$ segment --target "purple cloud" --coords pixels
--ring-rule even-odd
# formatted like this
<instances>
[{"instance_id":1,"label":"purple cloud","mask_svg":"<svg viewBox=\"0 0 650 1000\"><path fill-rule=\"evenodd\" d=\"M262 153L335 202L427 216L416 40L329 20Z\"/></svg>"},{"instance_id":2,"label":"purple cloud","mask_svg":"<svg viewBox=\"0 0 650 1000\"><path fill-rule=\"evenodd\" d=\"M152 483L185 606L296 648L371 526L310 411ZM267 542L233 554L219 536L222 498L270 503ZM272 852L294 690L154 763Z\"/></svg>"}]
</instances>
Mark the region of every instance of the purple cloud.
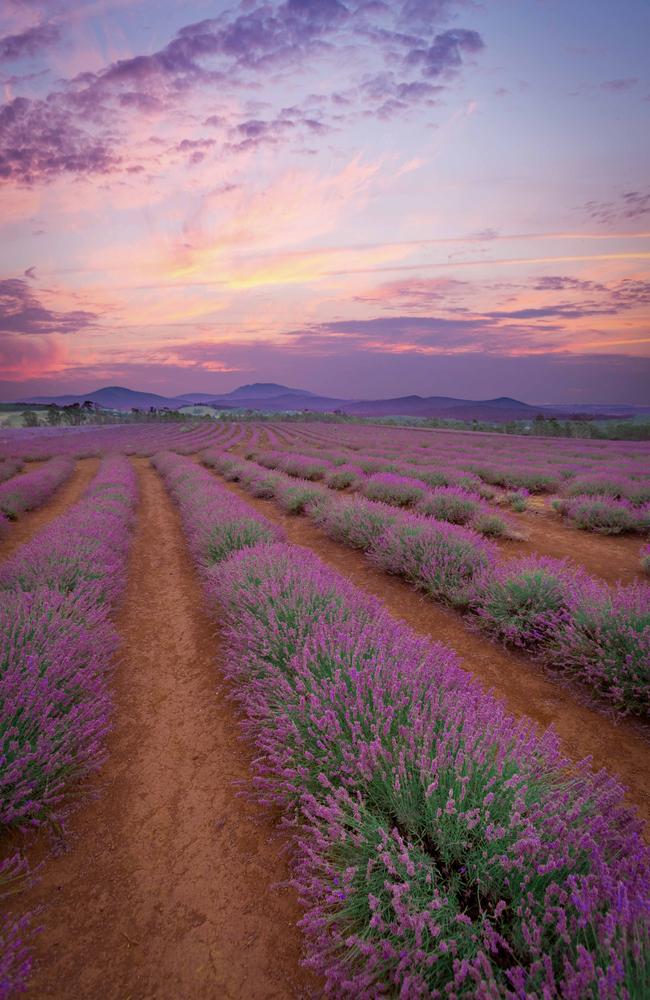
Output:
<instances>
[{"instance_id":1,"label":"purple cloud","mask_svg":"<svg viewBox=\"0 0 650 1000\"><path fill-rule=\"evenodd\" d=\"M215 145L215 139L184 139L176 146L176 150L180 152L185 152L197 149L206 149Z\"/></svg>"},{"instance_id":2,"label":"purple cloud","mask_svg":"<svg viewBox=\"0 0 650 1000\"><path fill-rule=\"evenodd\" d=\"M42 335L75 333L94 325L98 318L96 314L88 311L76 310L65 312L59 312L45 308L23 278L0 280L0 334Z\"/></svg>"},{"instance_id":3,"label":"purple cloud","mask_svg":"<svg viewBox=\"0 0 650 1000\"><path fill-rule=\"evenodd\" d=\"M610 314L616 310L607 307L601 308L567 304L559 304L540 307L532 307L506 311L490 311L484 314L494 319L517 319L530 320L556 318L573 319L593 316Z\"/></svg>"},{"instance_id":4,"label":"purple cloud","mask_svg":"<svg viewBox=\"0 0 650 1000\"><path fill-rule=\"evenodd\" d=\"M387 68L348 89L329 94L306 95L289 116L281 112L260 118L259 112L226 121L218 114L208 115L204 124L228 129L225 150L236 151L260 144L290 141L296 125L311 137L326 135L340 124L340 107L346 108L346 116L370 115L382 119L405 114L413 104L433 104L440 85L431 83L431 78L447 76L461 68L464 58L483 49L483 41L475 31L455 27L431 37L433 26L443 20L458 0L406 2L397 8L387 3L344 3L340 0L286 0L280 4L243 2L238 10L183 26L160 50L117 61L96 72L81 73L42 100L15 99L2 109L0 120L0 179L32 184L64 174L101 174L129 168L121 148L124 115L155 113L174 108L198 87L205 93L209 87L235 88L256 85L269 71L310 69L319 56L369 42L374 59ZM25 54L59 37L49 24L3 39L7 55ZM407 22L417 31L406 34L396 29ZM195 149L187 162L196 162L200 151ZM318 101L319 113L314 113L314 100ZM324 111L331 107L331 119Z\"/></svg>"},{"instance_id":5,"label":"purple cloud","mask_svg":"<svg viewBox=\"0 0 650 1000\"><path fill-rule=\"evenodd\" d=\"M482 50L485 46L480 34L474 30L460 29L451 29L435 36L432 44L426 48L414 48L407 56L408 63L420 66L424 77L438 77L452 70L458 69L462 64L464 55L472 55Z\"/></svg>"},{"instance_id":6,"label":"purple cloud","mask_svg":"<svg viewBox=\"0 0 650 1000\"><path fill-rule=\"evenodd\" d=\"M446 19L453 5L452 0L405 0L400 10L400 21L412 29L424 32L430 31L432 24Z\"/></svg>"},{"instance_id":7,"label":"purple cloud","mask_svg":"<svg viewBox=\"0 0 650 1000\"><path fill-rule=\"evenodd\" d=\"M620 308L635 308L639 306L650 306L650 281L633 279L622 279L612 290L611 295L613 302L619 305Z\"/></svg>"},{"instance_id":8,"label":"purple cloud","mask_svg":"<svg viewBox=\"0 0 650 1000\"><path fill-rule=\"evenodd\" d=\"M72 113L55 100L33 100L19 96L0 109L0 179L17 181L28 185L67 172L78 174L101 174L110 172L120 163L119 158L110 148L106 141L92 135L76 123Z\"/></svg>"},{"instance_id":9,"label":"purple cloud","mask_svg":"<svg viewBox=\"0 0 650 1000\"><path fill-rule=\"evenodd\" d=\"M483 315L496 319L539 319L558 318L573 319L601 315L614 315L632 309L650 305L650 281L634 279L623 279L610 285L567 277L547 276L538 279L532 287L534 290L587 292L593 294L591 299L568 303L564 302L545 306L487 312Z\"/></svg>"},{"instance_id":10,"label":"purple cloud","mask_svg":"<svg viewBox=\"0 0 650 1000\"><path fill-rule=\"evenodd\" d=\"M547 291L571 290L598 291L605 291L607 286L589 281L563 276L540 276L531 287L536 290Z\"/></svg>"},{"instance_id":11,"label":"purple cloud","mask_svg":"<svg viewBox=\"0 0 650 1000\"><path fill-rule=\"evenodd\" d=\"M43 23L17 34L4 36L0 40L0 61L11 61L26 57L32 57L37 55L43 50L56 43L60 37L60 29L54 24Z\"/></svg>"},{"instance_id":12,"label":"purple cloud","mask_svg":"<svg viewBox=\"0 0 650 1000\"><path fill-rule=\"evenodd\" d=\"M163 102L158 98L153 95L136 91L129 91L119 95L118 101L121 107L128 108L132 108L145 113L152 113L160 111L164 108Z\"/></svg>"}]
</instances>

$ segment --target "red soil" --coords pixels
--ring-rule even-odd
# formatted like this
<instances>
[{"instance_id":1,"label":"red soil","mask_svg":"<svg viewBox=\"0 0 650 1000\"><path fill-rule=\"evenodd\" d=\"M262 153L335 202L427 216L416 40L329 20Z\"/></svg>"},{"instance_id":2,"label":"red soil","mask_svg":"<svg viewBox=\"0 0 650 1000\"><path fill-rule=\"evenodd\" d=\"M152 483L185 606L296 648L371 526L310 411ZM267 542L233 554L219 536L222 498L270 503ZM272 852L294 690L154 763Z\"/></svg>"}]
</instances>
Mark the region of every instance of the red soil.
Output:
<instances>
[{"instance_id":1,"label":"red soil","mask_svg":"<svg viewBox=\"0 0 650 1000\"><path fill-rule=\"evenodd\" d=\"M508 515L529 538L525 541L508 541L498 543L505 555L514 557L519 555L540 554L562 559L568 558L581 565L592 575L597 576L611 584L619 582L626 584L647 578L641 570L639 553L642 543L642 536L635 535L604 536L579 529L562 522L556 513L546 510L536 510L517 515L508 511Z\"/></svg>"},{"instance_id":2,"label":"red soil","mask_svg":"<svg viewBox=\"0 0 650 1000\"><path fill-rule=\"evenodd\" d=\"M43 930L36 943L36 965L27 996L44 1000L199 1000L288 998L316 994L316 984L300 966L301 936L295 924L302 913L292 890L275 887L289 875L275 823L238 794L234 782L248 782L250 753L240 738L234 707L220 686L215 658L219 649L214 626L204 610L202 592L185 544L178 516L159 479L146 461L137 458L141 495L126 596L116 621L124 642L114 678L115 722L109 745L110 756L94 784L100 795L77 811L69 822L73 843L67 854L46 860L40 884L20 897L21 911L44 903Z\"/></svg>"}]
</instances>

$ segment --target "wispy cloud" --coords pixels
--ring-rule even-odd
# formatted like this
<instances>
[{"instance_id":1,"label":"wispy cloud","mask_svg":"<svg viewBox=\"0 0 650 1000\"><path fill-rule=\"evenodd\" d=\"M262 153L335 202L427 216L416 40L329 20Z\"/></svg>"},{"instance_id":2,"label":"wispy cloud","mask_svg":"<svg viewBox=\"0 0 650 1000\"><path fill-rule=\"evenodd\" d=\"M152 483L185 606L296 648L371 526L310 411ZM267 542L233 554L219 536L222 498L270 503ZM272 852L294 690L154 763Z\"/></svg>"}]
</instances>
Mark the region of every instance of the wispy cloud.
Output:
<instances>
[{"instance_id":1,"label":"wispy cloud","mask_svg":"<svg viewBox=\"0 0 650 1000\"><path fill-rule=\"evenodd\" d=\"M584 204L579 210L592 220L607 225L613 225L627 220L636 221L650 216L650 190L643 191L628 191L623 193L618 197L610 201L590 201Z\"/></svg>"}]
</instances>

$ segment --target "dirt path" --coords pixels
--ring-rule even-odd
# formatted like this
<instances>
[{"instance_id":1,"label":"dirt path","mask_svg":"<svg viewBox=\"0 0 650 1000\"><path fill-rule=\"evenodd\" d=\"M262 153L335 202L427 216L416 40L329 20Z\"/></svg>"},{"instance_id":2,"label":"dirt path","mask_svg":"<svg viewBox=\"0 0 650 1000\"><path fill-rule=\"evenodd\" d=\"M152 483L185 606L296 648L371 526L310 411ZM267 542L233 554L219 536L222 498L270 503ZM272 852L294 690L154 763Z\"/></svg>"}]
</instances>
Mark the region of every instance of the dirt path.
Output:
<instances>
[{"instance_id":1,"label":"dirt path","mask_svg":"<svg viewBox=\"0 0 650 1000\"><path fill-rule=\"evenodd\" d=\"M625 584L648 578L641 572L639 552L644 539L639 535L602 536L575 528L560 521L558 515L550 511L535 513L516 514L508 511L506 515L528 535L528 541L498 543L507 558L521 555L540 554L558 558L568 558L581 565L591 574L599 577L611 585L621 581Z\"/></svg>"},{"instance_id":2,"label":"dirt path","mask_svg":"<svg viewBox=\"0 0 650 1000\"><path fill-rule=\"evenodd\" d=\"M273 887L288 876L274 822L239 796L233 782L247 780L250 752L241 740L233 705L218 688L214 627L202 608L202 593L185 545L178 516L158 477L145 460L138 459L142 499L131 557L127 595L116 621L124 642L115 677L115 723L98 799L83 806L71 820L74 842L67 855L47 861L41 883L22 900L26 907L39 900L48 905L43 921L45 929L37 943L36 967L27 996L41 1000L259 1000L315 995L314 983L300 967L301 936L295 924L301 913L293 892Z\"/></svg>"},{"instance_id":3,"label":"dirt path","mask_svg":"<svg viewBox=\"0 0 650 1000\"><path fill-rule=\"evenodd\" d=\"M50 500L46 501L43 507L20 515L16 522L12 523L7 537L0 542L0 560L7 558L19 547L33 537L52 520L63 513L78 500L90 484L99 466L99 459L95 458L77 460L72 474L69 479L58 488ZM28 468L29 472L40 463L30 463Z\"/></svg>"},{"instance_id":4,"label":"dirt path","mask_svg":"<svg viewBox=\"0 0 650 1000\"><path fill-rule=\"evenodd\" d=\"M637 806L640 814L649 824L647 832L650 837L650 746L640 726L627 720L616 720L581 703L570 689L545 675L539 667L468 630L459 615L435 604L404 582L374 567L363 554L332 541L306 518L285 515L270 501L253 498L236 484L219 480L223 484L272 520L282 525L290 542L310 548L327 564L338 570L359 587L379 597L393 616L404 621L419 633L446 644L456 650L464 667L506 701L509 710L517 716L528 715L544 727L553 725L567 754L577 760L591 755L596 768L604 767L617 776L629 791L629 800Z\"/></svg>"}]
</instances>

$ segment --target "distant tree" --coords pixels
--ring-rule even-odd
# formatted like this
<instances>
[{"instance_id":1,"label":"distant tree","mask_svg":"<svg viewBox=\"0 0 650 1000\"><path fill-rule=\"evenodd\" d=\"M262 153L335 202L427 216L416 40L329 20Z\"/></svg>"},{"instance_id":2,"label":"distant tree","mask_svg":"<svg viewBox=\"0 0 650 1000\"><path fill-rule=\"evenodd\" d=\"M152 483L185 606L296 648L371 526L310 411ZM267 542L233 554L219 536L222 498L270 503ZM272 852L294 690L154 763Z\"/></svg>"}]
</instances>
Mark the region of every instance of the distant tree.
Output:
<instances>
[{"instance_id":1,"label":"distant tree","mask_svg":"<svg viewBox=\"0 0 650 1000\"><path fill-rule=\"evenodd\" d=\"M37 427L39 422L38 417L36 412L29 410L25 410L22 415L23 425L28 428Z\"/></svg>"},{"instance_id":2,"label":"distant tree","mask_svg":"<svg viewBox=\"0 0 650 1000\"><path fill-rule=\"evenodd\" d=\"M55 426L60 425L63 415L59 407L55 404L49 404L47 410L47 421L50 426Z\"/></svg>"},{"instance_id":3,"label":"distant tree","mask_svg":"<svg viewBox=\"0 0 650 1000\"><path fill-rule=\"evenodd\" d=\"M63 409L66 419L70 424L78 426L83 422L83 415L80 404L77 401L76 403L65 405Z\"/></svg>"}]
</instances>

